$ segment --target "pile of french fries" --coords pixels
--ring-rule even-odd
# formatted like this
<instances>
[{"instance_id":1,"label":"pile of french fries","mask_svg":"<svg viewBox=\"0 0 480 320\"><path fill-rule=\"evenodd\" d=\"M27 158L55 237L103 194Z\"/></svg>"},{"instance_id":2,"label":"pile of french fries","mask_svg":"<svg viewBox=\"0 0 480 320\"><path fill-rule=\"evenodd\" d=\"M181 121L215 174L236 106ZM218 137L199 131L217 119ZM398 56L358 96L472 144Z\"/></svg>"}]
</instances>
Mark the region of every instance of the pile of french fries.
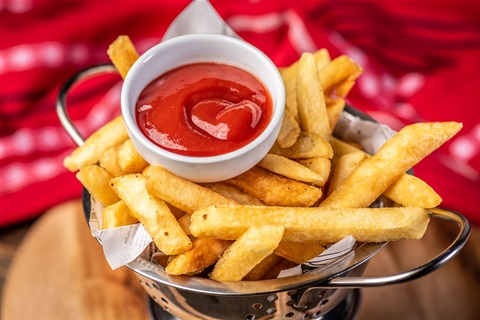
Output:
<instances>
[{"instance_id":1,"label":"pile of french fries","mask_svg":"<svg viewBox=\"0 0 480 320\"><path fill-rule=\"evenodd\" d=\"M337 139L331 135L345 104L345 98L362 70L354 61L345 56L331 59L326 49L312 53L304 53L296 63L280 70L286 89L286 108L281 131L273 148L255 167L234 178L216 183L198 184L179 177L159 166L150 166L135 149L129 138L122 117L116 118L93 134L64 161L65 166L74 173L95 200L103 205L102 228L112 228L137 223L143 224L159 250L169 257L162 262L168 273L174 275L202 275L221 281L258 280L275 278L281 270L307 261L317 256L329 245L349 235L362 242L378 242L422 238L430 218L426 209L440 205L441 198L426 182L405 172L456 134L463 126L457 122L420 123L407 126L390 139L375 155L369 155L354 145ZM123 77L138 57L136 50L128 37L120 36L109 48L107 53ZM381 196L391 199L393 206L386 208L370 208L371 204Z\"/></svg>"}]
</instances>

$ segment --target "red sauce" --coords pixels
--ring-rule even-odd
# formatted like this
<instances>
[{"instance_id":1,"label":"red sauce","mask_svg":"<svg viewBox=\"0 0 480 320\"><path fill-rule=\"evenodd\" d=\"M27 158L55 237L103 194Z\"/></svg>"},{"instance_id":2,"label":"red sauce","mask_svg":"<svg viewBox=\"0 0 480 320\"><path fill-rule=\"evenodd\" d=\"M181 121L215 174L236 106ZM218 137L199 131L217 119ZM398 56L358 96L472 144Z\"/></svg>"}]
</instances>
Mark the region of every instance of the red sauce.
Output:
<instances>
[{"instance_id":1,"label":"red sauce","mask_svg":"<svg viewBox=\"0 0 480 320\"><path fill-rule=\"evenodd\" d=\"M254 76L245 70L232 66L214 63L194 63L174 69L160 76L151 82L142 92L136 104L136 118L139 128L146 137L162 148L178 154L192 156L215 156L233 151L246 145L260 135L268 125L273 109L270 94L262 83Z\"/></svg>"}]
</instances>

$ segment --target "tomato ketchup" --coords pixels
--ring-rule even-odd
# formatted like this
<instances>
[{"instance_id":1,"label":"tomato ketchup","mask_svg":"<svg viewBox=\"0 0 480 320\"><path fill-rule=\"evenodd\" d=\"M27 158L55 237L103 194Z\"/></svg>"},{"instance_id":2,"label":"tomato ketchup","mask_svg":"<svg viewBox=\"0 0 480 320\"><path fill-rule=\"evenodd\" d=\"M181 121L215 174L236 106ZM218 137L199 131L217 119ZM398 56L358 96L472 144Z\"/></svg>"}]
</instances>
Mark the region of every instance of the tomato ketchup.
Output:
<instances>
[{"instance_id":1,"label":"tomato ketchup","mask_svg":"<svg viewBox=\"0 0 480 320\"><path fill-rule=\"evenodd\" d=\"M224 64L204 62L185 65L171 70L155 79L146 86L139 97L136 106L136 121L143 134L154 143L164 149L178 154L190 156L212 156L224 154L240 148L251 142L265 130L272 116L273 108L270 94L264 85L255 76L240 68Z\"/></svg>"}]
</instances>

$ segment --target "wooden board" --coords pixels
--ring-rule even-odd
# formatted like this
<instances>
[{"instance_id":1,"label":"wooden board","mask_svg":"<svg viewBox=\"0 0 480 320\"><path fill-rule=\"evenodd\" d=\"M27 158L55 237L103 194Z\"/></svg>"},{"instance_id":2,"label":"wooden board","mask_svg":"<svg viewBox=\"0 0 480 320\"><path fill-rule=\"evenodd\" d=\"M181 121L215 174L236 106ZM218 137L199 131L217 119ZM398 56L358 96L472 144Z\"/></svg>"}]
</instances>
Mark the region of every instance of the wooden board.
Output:
<instances>
[{"instance_id":1,"label":"wooden board","mask_svg":"<svg viewBox=\"0 0 480 320\"><path fill-rule=\"evenodd\" d=\"M9 269L5 283L2 306L2 319L105 319L109 318L138 319L147 319L145 293L134 275L125 267L112 271L105 260L100 244L91 236L82 214L80 202L76 201L59 206L43 215L31 228L15 256Z\"/></svg>"}]
</instances>

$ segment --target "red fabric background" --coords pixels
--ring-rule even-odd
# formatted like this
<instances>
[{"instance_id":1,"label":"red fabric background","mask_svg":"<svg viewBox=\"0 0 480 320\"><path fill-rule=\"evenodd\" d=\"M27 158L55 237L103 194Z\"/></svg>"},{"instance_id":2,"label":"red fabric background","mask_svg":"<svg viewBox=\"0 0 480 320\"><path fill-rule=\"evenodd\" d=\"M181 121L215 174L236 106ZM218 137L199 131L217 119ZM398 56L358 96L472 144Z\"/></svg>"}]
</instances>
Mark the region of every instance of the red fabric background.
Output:
<instances>
[{"instance_id":1,"label":"red fabric background","mask_svg":"<svg viewBox=\"0 0 480 320\"><path fill-rule=\"evenodd\" d=\"M349 103L397 129L417 121L462 121L465 127L455 138L415 167L416 175L428 182L444 199L442 206L462 213L474 223L480 224L479 200L480 196L480 3L476 1L307 1L229 1L211 0L213 5L219 13L244 39L260 48L279 66L285 66L298 59L303 50L328 49L333 57L348 54L364 67L365 72L349 96ZM53 205L80 196L82 187L73 174L62 168L62 160L75 146L60 126L55 110L55 101L60 85L75 72L98 63L107 62L106 48L120 33L129 35L141 53L158 42L174 18L188 5L189 1L170 1L126 0L120 1L0 0L0 125L0 228L34 218ZM118 76L106 76L77 87L69 98L71 116L84 134L88 135L119 112L118 98L120 81Z\"/></svg>"}]
</instances>

